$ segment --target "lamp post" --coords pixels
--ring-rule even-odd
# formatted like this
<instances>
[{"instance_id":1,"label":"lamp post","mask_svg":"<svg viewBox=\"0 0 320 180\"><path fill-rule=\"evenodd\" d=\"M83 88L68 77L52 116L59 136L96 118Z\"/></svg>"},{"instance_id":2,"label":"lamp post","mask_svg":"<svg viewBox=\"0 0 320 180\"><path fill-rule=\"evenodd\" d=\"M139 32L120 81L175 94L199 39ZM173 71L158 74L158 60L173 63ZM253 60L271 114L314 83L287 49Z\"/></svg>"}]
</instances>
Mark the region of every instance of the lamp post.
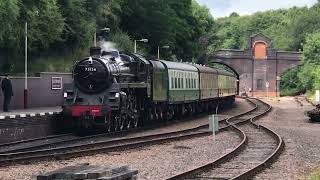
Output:
<instances>
[{"instance_id":1,"label":"lamp post","mask_svg":"<svg viewBox=\"0 0 320 180\"><path fill-rule=\"evenodd\" d=\"M28 107L28 22L27 17L26 15L25 22L25 28L24 26L25 30L25 75L24 80L25 78L24 96L24 109L27 109ZM36 16L39 16L39 11L35 11Z\"/></svg>"},{"instance_id":2,"label":"lamp post","mask_svg":"<svg viewBox=\"0 0 320 180\"><path fill-rule=\"evenodd\" d=\"M134 53L137 53L137 42L141 42L148 43L149 40L147 39L143 39L139 40L135 40L134 43Z\"/></svg>"},{"instance_id":3,"label":"lamp post","mask_svg":"<svg viewBox=\"0 0 320 180\"><path fill-rule=\"evenodd\" d=\"M160 59L160 48L163 49L169 49L171 47L169 46L161 46L163 47L158 46L158 57L157 55L159 61Z\"/></svg>"},{"instance_id":4,"label":"lamp post","mask_svg":"<svg viewBox=\"0 0 320 180\"><path fill-rule=\"evenodd\" d=\"M28 85L27 81L28 71L28 66L27 68L28 62L27 64L28 58L28 47L27 49L28 43L28 24L26 19L25 24L25 80L24 97L24 109L27 109L28 107Z\"/></svg>"}]
</instances>

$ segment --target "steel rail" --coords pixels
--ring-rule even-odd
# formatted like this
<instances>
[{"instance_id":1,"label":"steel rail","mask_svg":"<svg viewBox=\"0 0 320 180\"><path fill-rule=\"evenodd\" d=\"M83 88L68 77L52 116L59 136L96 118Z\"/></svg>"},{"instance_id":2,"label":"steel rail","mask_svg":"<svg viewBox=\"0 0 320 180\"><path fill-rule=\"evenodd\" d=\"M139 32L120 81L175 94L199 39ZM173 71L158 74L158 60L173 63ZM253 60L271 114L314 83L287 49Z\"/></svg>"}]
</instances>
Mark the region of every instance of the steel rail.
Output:
<instances>
[{"instance_id":1,"label":"steel rail","mask_svg":"<svg viewBox=\"0 0 320 180\"><path fill-rule=\"evenodd\" d=\"M254 122L255 120L271 111L272 107L261 100L255 99L259 101L264 105L268 107L265 111L259 113L259 109L257 114L252 117L247 121L232 123L232 118L227 121L233 128L238 134L242 142L234 148L228 153L211 162L196 168L190 169L184 172L178 174L174 176L167 178L168 180L179 179L186 179L195 175L209 170L229 161L233 158L242 153L246 147L248 143L248 138L245 132L236 126L238 124L244 124L247 122L258 128L262 129L270 135L271 135L273 139L277 142L277 146L273 152L267 158L257 165L250 169L244 172L239 174L238 176L232 177L229 179L246 179L251 178L255 174L262 170L272 163L281 153L284 147L284 143L281 137L276 133L270 129ZM206 177L214 179L216 177Z\"/></svg>"},{"instance_id":2,"label":"steel rail","mask_svg":"<svg viewBox=\"0 0 320 180\"><path fill-rule=\"evenodd\" d=\"M203 125L197 127L180 131L144 136L127 138L120 138L112 140L98 142L94 143L90 143L81 145L50 149L22 152L0 154L0 166L3 165L12 164L22 162L27 162L39 160L44 159L61 159L81 156L85 154L95 154L99 152L108 152L117 149L135 147L149 144L153 144L168 141L179 140L189 138L204 136L210 135L211 133L204 129L208 127L208 125ZM257 106L245 112L235 116L231 117L232 118L236 118L253 112L257 107ZM221 127L221 131L229 128L230 126ZM223 120L220 122L222 123L230 118L227 118Z\"/></svg>"},{"instance_id":3,"label":"steel rail","mask_svg":"<svg viewBox=\"0 0 320 180\"><path fill-rule=\"evenodd\" d=\"M158 127L165 127L177 123L185 122L186 120L182 121L172 121L151 126L143 127L126 131L115 132L111 133L104 133L93 135L81 137L76 137L68 139L67 140L63 139L55 141L54 138L65 137L68 135L70 136L73 134L68 134L59 136L55 136L36 139L27 140L19 142L16 142L0 145L0 154L5 154L23 152L40 150L41 149L51 149L66 144L74 144L85 141L91 141L98 138L105 138L116 139L113 137L122 137L126 136L130 133L141 132L147 130L151 130ZM219 120L219 124L220 130L228 129L226 128L230 126L226 122L227 118ZM195 131L195 130L208 127L208 125L199 126L194 128L186 129L177 133L184 133L187 131ZM255 110L256 106L255 107L246 112L236 115L231 118L235 118L251 112ZM200 118L208 115L200 114L195 117L187 118L188 120L196 118ZM33 143L33 145L27 145L23 148L23 143L29 143L27 144ZM18 149L13 147L18 145ZM250 103L254 105L251 101L247 101ZM43 140L47 140L44 143Z\"/></svg>"}]
</instances>

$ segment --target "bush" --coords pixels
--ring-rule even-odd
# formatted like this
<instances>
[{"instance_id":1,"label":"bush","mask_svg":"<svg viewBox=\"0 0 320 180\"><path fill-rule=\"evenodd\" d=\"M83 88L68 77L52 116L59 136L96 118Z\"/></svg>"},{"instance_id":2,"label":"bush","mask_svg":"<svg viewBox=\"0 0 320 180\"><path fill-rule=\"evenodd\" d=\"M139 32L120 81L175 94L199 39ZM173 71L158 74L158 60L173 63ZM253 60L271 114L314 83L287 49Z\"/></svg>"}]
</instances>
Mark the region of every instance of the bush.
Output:
<instances>
[{"instance_id":1,"label":"bush","mask_svg":"<svg viewBox=\"0 0 320 180\"><path fill-rule=\"evenodd\" d=\"M306 39L306 43L304 44L303 59L299 67L290 70L285 73L282 77L282 81L280 86L283 95L296 95L304 93L313 94L314 90L320 89L320 32L316 32L308 35Z\"/></svg>"},{"instance_id":2,"label":"bush","mask_svg":"<svg viewBox=\"0 0 320 180\"><path fill-rule=\"evenodd\" d=\"M127 34L123 32L120 31L113 34L111 34L110 39L111 42L115 43L116 48L121 51L128 52L133 52L134 48L134 46L133 42Z\"/></svg>"}]
</instances>

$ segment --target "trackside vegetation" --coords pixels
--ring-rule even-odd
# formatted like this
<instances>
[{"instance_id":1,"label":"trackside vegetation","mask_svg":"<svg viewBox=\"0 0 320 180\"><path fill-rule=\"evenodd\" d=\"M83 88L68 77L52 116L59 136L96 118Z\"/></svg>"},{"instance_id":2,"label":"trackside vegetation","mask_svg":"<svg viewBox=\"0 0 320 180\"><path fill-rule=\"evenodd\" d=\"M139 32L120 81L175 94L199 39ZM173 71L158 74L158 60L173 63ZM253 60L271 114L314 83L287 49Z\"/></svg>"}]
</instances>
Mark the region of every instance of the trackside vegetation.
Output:
<instances>
[{"instance_id":1,"label":"trackside vegetation","mask_svg":"<svg viewBox=\"0 0 320 180\"><path fill-rule=\"evenodd\" d=\"M116 48L122 51L133 52L133 41L143 38L149 39L148 43L138 43L138 52L151 57L156 57L157 50L158 46L170 46L170 49L163 50L162 57L167 59L191 61L198 56L203 48L197 42L204 34L212 29L214 23L213 18L207 8L198 4L195 0L121 0L1 0L0 3L0 64L3 71L10 71L14 73L19 73L23 72L24 48L24 30L25 22L28 22L28 45L30 70L35 72L40 69L43 71L70 71L73 61L88 54L89 47L93 45L93 41L94 33L106 27L111 29L110 33L102 33L97 36L104 36L100 39L116 42Z\"/></svg>"}]
</instances>

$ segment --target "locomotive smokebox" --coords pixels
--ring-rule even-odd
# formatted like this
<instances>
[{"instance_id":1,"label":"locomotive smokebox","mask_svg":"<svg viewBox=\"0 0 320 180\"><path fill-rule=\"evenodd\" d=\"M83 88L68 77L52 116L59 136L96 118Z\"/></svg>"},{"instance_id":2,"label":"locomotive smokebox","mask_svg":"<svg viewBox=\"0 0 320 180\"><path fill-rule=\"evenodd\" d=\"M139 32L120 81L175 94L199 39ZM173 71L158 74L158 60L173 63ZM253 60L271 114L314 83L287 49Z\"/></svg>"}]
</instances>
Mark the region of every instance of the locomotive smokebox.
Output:
<instances>
[{"instance_id":1,"label":"locomotive smokebox","mask_svg":"<svg viewBox=\"0 0 320 180\"><path fill-rule=\"evenodd\" d=\"M90 50L90 56L95 57L100 57L101 55L101 47L91 47Z\"/></svg>"}]
</instances>

